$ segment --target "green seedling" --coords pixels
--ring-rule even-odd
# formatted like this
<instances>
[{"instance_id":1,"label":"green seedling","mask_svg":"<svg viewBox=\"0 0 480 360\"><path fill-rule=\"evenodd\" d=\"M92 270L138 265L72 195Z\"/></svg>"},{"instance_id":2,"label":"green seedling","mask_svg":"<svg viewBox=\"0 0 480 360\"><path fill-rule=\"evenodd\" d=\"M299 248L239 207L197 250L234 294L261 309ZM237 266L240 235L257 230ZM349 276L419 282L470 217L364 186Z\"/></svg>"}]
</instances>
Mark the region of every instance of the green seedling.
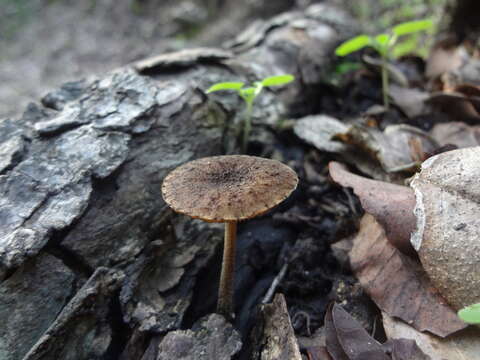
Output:
<instances>
[{"instance_id":1,"label":"green seedling","mask_svg":"<svg viewBox=\"0 0 480 360\"><path fill-rule=\"evenodd\" d=\"M380 56L382 60L382 87L383 99L385 108L389 108L388 88L389 86L388 69L387 67L389 59L403 55L415 49L416 41L412 41L411 37L422 31L430 30L433 26L432 20L417 20L399 24L393 27L388 33L384 33L373 36L363 34L346 41L336 48L335 52L337 56L345 56L360 50L366 47L372 47ZM399 39L407 34L411 38L399 43Z\"/></svg>"},{"instance_id":2,"label":"green seedling","mask_svg":"<svg viewBox=\"0 0 480 360\"><path fill-rule=\"evenodd\" d=\"M474 304L464 308L459 311L458 314L461 320L469 324L480 324L480 303L476 304Z\"/></svg>"},{"instance_id":3,"label":"green seedling","mask_svg":"<svg viewBox=\"0 0 480 360\"><path fill-rule=\"evenodd\" d=\"M241 82L225 82L214 84L207 90L207 94L218 91L236 91L239 97L243 99L245 104L245 112L243 128L243 134L241 146L243 154L247 149L248 141L251 128L251 120L254 101L265 87L281 86L291 82L295 79L293 75L285 74L286 75L281 75L264 78L263 80L253 83L251 86L245 87L245 83Z\"/></svg>"}]
</instances>

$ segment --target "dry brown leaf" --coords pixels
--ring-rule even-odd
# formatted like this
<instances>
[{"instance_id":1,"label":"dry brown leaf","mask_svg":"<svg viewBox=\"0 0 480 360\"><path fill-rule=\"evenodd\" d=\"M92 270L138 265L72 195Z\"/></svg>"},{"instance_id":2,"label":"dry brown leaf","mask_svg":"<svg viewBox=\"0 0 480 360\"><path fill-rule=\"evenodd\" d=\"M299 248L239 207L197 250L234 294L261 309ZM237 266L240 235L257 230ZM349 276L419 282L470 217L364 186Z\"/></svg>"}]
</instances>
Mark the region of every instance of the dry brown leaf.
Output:
<instances>
[{"instance_id":1,"label":"dry brown leaf","mask_svg":"<svg viewBox=\"0 0 480 360\"><path fill-rule=\"evenodd\" d=\"M364 210L375 217L384 227L389 240L392 244L403 252L409 254L415 254L410 242L410 236L415 228L416 221L413 211L415 204L415 199L413 191L408 187L369 179L350 173L343 164L335 162L330 162L329 167L330 175L335 182L345 187L351 187L359 198Z\"/></svg>"},{"instance_id":2,"label":"dry brown leaf","mask_svg":"<svg viewBox=\"0 0 480 360\"><path fill-rule=\"evenodd\" d=\"M458 92L438 92L432 94L425 102L441 112L446 114L453 121L461 121L470 124L476 124L480 123L480 116L470 98Z\"/></svg>"},{"instance_id":3,"label":"dry brown leaf","mask_svg":"<svg viewBox=\"0 0 480 360\"><path fill-rule=\"evenodd\" d=\"M324 115L315 115L305 117L297 121L294 127L294 131L296 135L307 143L312 145L320 150L340 154L345 161L355 166L362 172L370 175L375 178L383 179L390 178L377 163L372 162L370 158L360 152L356 151L354 147L332 138L337 134L348 131L348 126L337 119Z\"/></svg>"},{"instance_id":4,"label":"dry brown leaf","mask_svg":"<svg viewBox=\"0 0 480 360\"><path fill-rule=\"evenodd\" d=\"M430 158L423 163L421 172L417 174L411 184L416 196L415 214L417 219L417 229L411 240L418 252L423 265L434 285L450 303L457 309L480 302L480 243L479 239L480 229L480 146L447 152Z\"/></svg>"},{"instance_id":5,"label":"dry brown leaf","mask_svg":"<svg viewBox=\"0 0 480 360\"><path fill-rule=\"evenodd\" d=\"M308 360L334 360L328 353L327 348L322 346L320 347L314 347L307 349L306 353L307 351Z\"/></svg>"},{"instance_id":6,"label":"dry brown leaf","mask_svg":"<svg viewBox=\"0 0 480 360\"><path fill-rule=\"evenodd\" d=\"M480 88L477 86L473 84L466 83L462 83L455 86L454 91L457 92L461 93L466 96L469 97L475 97L480 98Z\"/></svg>"},{"instance_id":7,"label":"dry brown leaf","mask_svg":"<svg viewBox=\"0 0 480 360\"><path fill-rule=\"evenodd\" d=\"M403 87L392 84L389 88L389 93L394 103L410 118L421 115L425 112L426 108L424 101L429 98L429 94L426 92L415 88L411 88Z\"/></svg>"},{"instance_id":8,"label":"dry brown leaf","mask_svg":"<svg viewBox=\"0 0 480 360\"><path fill-rule=\"evenodd\" d=\"M391 339L383 344L384 348L388 349L388 353L391 354L392 360L433 360L427 355L425 355L415 342L415 340L409 339Z\"/></svg>"},{"instance_id":9,"label":"dry brown leaf","mask_svg":"<svg viewBox=\"0 0 480 360\"><path fill-rule=\"evenodd\" d=\"M302 118L295 122L294 131L297 136L320 150L335 153L342 153L348 151L349 149L348 145L332 139L335 134L347 131L348 126L337 119L326 115L313 115Z\"/></svg>"},{"instance_id":10,"label":"dry brown leaf","mask_svg":"<svg viewBox=\"0 0 480 360\"><path fill-rule=\"evenodd\" d=\"M387 337L391 339L402 338L415 340L420 349L434 360L480 360L480 330L476 328L471 327L467 329L463 330L444 339L425 333L420 332L402 321L398 321L387 314L383 312L383 324Z\"/></svg>"},{"instance_id":11,"label":"dry brown leaf","mask_svg":"<svg viewBox=\"0 0 480 360\"><path fill-rule=\"evenodd\" d=\"M429 135L418 128L406 125L392 125L387 127L384 131L374 128L355 124L350 127L347 132L341 134L337 137L346 143L355 147L355 151L360 151L370 155L372 159L380 164L384 170L388 173L408 170L415 162L410 151L409 142L416 138L421 144L425 152L433 151L437 145Z\"/></svg>"},{"instance_id":12,"label":"dry brown leaf","mask_svg":"<svg viewBox=\"0 0 480 360\"><path fill-rule=\"evenodd\" d=\"M461 148L472 147L480 145L480 125L474 126L469 126L464 123L460 122L449 122L435 125L429 134L442 146L449 144L455 145L456 147Z\"/></svg>"},{"instance_id":13,"label":"dry brown leaf","mask_svg":"<svg viewBox=\"0 0 480 360\"><path fill-rule=\"evenodd\" d=\"M354 241L350 257L352 269L364 289L381 309L390 315L401 319L421 331L427 331L433 334L443 337L447 336L462 329L466 326L458 317L431 285L425 273L419 264L401 253L389 243L381 226L371 215L366 214L362 219L359 232Z\"/></svg>"},{"instance_id":14,"label":"dry brown leaf","mask_svg":"<svg viewBox=\"0 0 480 360\"><path fill-rule=\"evenodd\" d=\"M363 327L340 306L335 304L329 308L325 316L325 324L326 344L328 352L334 360L390 360L390 358L386 355L382 345L370 336Z\"/></svg>"}]
</instances>

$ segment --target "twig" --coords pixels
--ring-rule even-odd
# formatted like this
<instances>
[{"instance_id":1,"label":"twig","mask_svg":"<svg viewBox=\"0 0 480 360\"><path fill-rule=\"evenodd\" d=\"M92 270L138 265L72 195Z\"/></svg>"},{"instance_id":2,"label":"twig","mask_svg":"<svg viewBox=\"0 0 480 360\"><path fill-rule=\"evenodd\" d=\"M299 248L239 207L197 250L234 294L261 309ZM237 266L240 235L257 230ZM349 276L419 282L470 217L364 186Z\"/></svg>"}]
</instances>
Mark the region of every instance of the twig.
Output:
<instances>
[{"instance_id":1,"label":"twig","mask_svg":"<svg viewBox=\"0 0 480 360\"><path fill-rule=\"evenodd\" d=\"M346 194L348 202L350 209L354 215L358 215L358 214L354 201L350 192L346 188L342 188L344 193Z\"/></svg>"},{"instance_id":2,"label":"twig","mask_svg":"<svg viewBox=\"0 0 480 360\"><path fill-rule=\"evenodd\" d=\"M265 304L271 301L272 298L276 289L280 283L283 279L286 273L288 267L288 263L285 263L278 274L274 279L270 287L267 292L262 301L262 304Z\"/></svg>"}]
</instances>

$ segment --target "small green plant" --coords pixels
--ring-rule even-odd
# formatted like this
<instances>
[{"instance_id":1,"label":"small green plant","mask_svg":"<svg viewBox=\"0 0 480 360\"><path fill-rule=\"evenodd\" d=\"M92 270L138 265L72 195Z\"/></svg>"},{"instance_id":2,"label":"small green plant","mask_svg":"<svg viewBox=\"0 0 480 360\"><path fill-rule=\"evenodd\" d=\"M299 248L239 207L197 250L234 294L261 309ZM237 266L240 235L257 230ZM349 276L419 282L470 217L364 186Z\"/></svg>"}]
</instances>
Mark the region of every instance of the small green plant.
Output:
<instances>
[{"instance_id":1,"label":"small green plant","mask_svg":"<svg viewBox=\"0 0 480 360\"><path fill-rule=\"evenodd\" d=\"M410 39L400 42L398 41L400 37L408 35L413 36L419 32L428 30L433 27L433 21L425 19L402 23L395 26L387 33L382 33L374 36L370 36L363 34L346 41L336 48L335 52L337 56L345 56L360 50L366 47L372 47L380 56L382 60L382 89L384 105L388 110L389 105L388 90L389 85L388 70L387 66L389 59L403 55L411 51L415 48L416 42Z\"/></svg>"},{"instance_id":2,"label":"small green plant","mask_svg":"<svg viewBox=\"0 0 480 360\"><path fill-rule=\"evenodd\" d=\"M279 86L287 84L294 80L294 75L285 74L264 78L262 81L254 82L251 86L245 87L245 83L241 82L227 82L217 83L213 85L207 90L207 94L212 92L229 90L232 91L236 91L239 97L243 99L245 104L245 114L243 128L243 133L241 146L243 154L246 152L248 143L249 135L251 128L251 120L254 101L264 88L265 87Z\"/></svg>"},{"instance_id":3,"label":"small green plant","mask_svg":"<svg viewBox=\"0 0 480 360\"><path fill-rule=\"evenodd\" d=\"M476 304L474 304L466 307L462 309L458 312L458 317L459 315L460 319L469 324L480 324L480 303Z\"/></svg>"}]
</instances>

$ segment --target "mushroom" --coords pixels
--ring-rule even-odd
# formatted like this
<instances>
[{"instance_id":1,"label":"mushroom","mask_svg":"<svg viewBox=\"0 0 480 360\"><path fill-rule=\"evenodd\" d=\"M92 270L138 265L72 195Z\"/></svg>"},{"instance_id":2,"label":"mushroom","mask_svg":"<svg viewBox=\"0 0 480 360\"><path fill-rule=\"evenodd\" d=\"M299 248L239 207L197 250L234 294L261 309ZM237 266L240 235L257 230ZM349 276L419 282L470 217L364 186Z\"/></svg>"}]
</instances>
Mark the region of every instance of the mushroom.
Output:
<instances>
[{"instance_id":1,"label":"mushroom","mask_svg":"<svg viewBox=\"0 0 480 360\"><path fill-rule=\"evenodd\" d=\"M209 222L225 222L225 231L224 250L217 305L217 312L229 318L233 311L234 268L237 222L258 216L266 212L287 198L296 187L298 183L298 178L295 172L287 166L275 160L243 155L227 155L203 158L186 163L175 169L165 177L162 186L162 194L165 201L174 211Z\"/></svg>"}]
</instances>

